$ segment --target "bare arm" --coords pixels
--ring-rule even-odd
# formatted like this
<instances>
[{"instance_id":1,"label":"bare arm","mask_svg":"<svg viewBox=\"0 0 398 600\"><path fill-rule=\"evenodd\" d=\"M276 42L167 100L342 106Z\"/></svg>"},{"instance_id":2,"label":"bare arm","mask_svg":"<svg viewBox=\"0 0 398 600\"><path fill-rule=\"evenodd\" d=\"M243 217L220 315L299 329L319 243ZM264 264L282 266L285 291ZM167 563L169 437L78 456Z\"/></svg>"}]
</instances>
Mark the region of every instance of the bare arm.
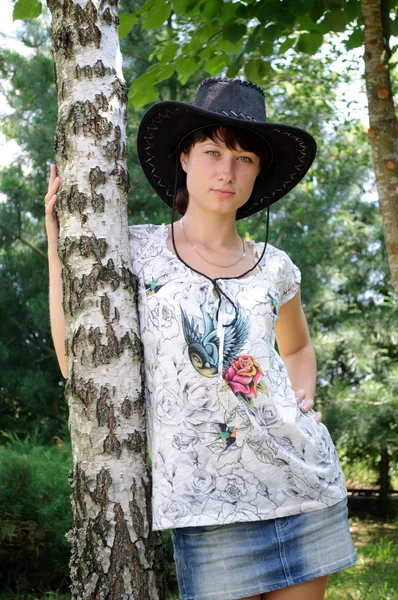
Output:
<instances>
[{"instance_id":1,"label":"bare arm","mask_svg":"<svg viewBox=\"0 0 398 600\"><path fill-rule=\"evenodd\" d=\"M279 319L275 325L275 330L276 338L280 355L285 365L294 390L298 393L304 391L307 398L305 404L309 403L309 408L312 408L316 384L316 357L310 337L306 320L301 304L300 295L300 290L292 299L280 307L279 314ZM321 413L316 413L315 417L318 422L321 420Z\"/></svg>"},{"instance_id":2,"label":"bare arm","mask_svg":"<svg viewBox=\"0 0 398 600\"><path fill-rule=\"evenodd\" d=\"M49 179L48 191L45 197L45 219L48 244L49 286L49 299L50 311L51 333L59 365L63 376L67 378L67 362L65 352L65 320L63 308L62 269L62 265L58 255L57 249L59 229L56 215L54 211L54 205L57 198L56 193L60 184L60 179L56 177L56 166L51 164L50 181Z\"/></svg>"}]
</instances>

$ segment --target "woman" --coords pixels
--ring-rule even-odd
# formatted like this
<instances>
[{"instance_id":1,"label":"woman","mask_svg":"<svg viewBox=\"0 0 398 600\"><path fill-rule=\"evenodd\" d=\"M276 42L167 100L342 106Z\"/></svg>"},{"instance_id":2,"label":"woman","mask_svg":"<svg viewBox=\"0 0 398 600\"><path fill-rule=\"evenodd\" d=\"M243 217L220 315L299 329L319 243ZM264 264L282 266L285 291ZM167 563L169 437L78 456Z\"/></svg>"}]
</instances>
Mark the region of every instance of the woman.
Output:
<instances>
[{"instance_id":1,"label":"woman","mask_svg":"<svg viewBox=\"0 0 398 600\"><path fill-rule=\"evenodd\" d=\"M307 397L312 408L316 376L316 361L300 299L300 272L285 253L266 243L247 243L238 236L235 221L267 208L267 238L269 206L293 188L308 170L315 156L315 142L307 132L285 125L266 123L263 90L248 82L219 78L203 81L192 105L175 102L160 102L149 109L141 122L136 146L143 171L160 198L173 208L171 226L142 225L130 227L133 267L139 283L140 332L144 347L149 440L152 463L154 529L172 528L181 600L231 600L241 598L253 600L319 600L324 597L328 574L352 565L357 559L348 528L344 477L330 435L312 411L298 410L297 399ZM50 302L54 341L62 370L66 374L63 340L53 321L62 317L59 266L50 267ZM54 248L57 232L53 208L59 183L53 169L46 201L46 220L50 247ZM174 225L175 207L183 217Z\"/></svg>"}]
</instances>

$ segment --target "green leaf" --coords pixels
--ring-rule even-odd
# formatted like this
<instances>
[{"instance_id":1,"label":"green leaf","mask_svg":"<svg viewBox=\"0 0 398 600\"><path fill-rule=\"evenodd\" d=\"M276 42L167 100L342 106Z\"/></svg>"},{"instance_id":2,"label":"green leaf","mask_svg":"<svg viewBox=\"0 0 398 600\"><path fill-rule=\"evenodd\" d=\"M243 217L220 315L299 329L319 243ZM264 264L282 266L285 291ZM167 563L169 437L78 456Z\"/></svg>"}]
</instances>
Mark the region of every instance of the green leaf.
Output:
<instances>
[{"instance_id":1,"label":"green leaf","mask_svg":"<svg viewBox=\"0 0 398 600\"><path fill-rule=\"evenodd\" d=\"M198 8L202 4L202 0L172 0L172 5L174 12L177 16L185 15L186 17L194 8Z\"/></svg>"},{"instance_id":2,"label":"green leaf","mask_svg":"<svg viewBox=\"0 0 398 600\"><path fill-rule=\"evenodd\" d=\"M317 0L312 8L309 13L310 16L313 21L316 22L323 16L325 12L325 8L322 0Z\"/></svg>"},{"instance_id":3,"label":"green leaf","mask_svg":"<svg viewBox=\"0 0 398 600\"><path fill-rule=\"evenodd\" d=\"M227 77L236 77L242 65L243 56L242 52L230 65L228 68L227 73L226 72Z\"/></svg>"},{"instance_id":4,"label":"green leaf","mask_svg":"<svg viewBox=\"0 0 398 600\"><path fill-rule=\"evenodd\" d=\"M173 75L175 69L174 65L167 64L160 62L152 65L147 69L147 72L135 80L135 82L139 81L146 76L156 83L158 83L163 80L167 79Z\"/></svg>"},{"instance_id":5,"label":"green leaf","mask_svg":"<svg viewBox=\"0 0 398 600\"><path fill-rule=\"evenodd\" d=\"M137 10L135 14L138 16L142 16L148 13L155 4L156 2L156 0L146 0L146 1L141 7L139 10Z\"/></svg>"},{"instance_id":6,"label":"green leaf","mask_svg":"<svg viewBox=\"0 0 398 600\"><path fill-rule=\"evenodd\" d=\"M285 30L285 26L279 23L275 23L270 25L263 30L262 39L262 40L272 42L279 39Z\"/></svg>"},{"instance_id":7,"label":"green leaf","mask_svg":"<svg viewBox=\"0 0 398 600\"><path fill-rule=\"evenodd\" d=\"M206 2L202 5L201 9L201 13L204 19L210 22L212 22L215 17L219 16L223 6L223 0L206 0Z\"/></svg>"},{"instance_id":8,"label":"green leaf","mask_svg":"<svg viewBox=\"0 0 398 600\"><path fill-rule=\"evenodd\" d=\"M344 32L349 21L349 20L344 10L340 9L334 9L326 14L325 17L318 25L319 30L323 33L336 32Z\"/></svg>"},{"instance_id":9,"label":"green leaf","mask_svg":"<svg viewBox=\"0 0 398 600\"><path fill-rule=\"evenodd\" d=\"M217 54L210 59L210 60L206 62L204 66L204 70L208 72L210 75L214 76L219 75L226 65L230 63L230 57L226 54Z\"/></svg>"},{"instance_id":10,"label":"green leaf","mask_svg":"<svg viewBox=\"0 0 398 600\"><path fill-rule=\"evenodd\" d=\"M169 65L161 62L150 66L146 73L134 80L128 96L135 108L156 100L159 94L155 85L160 82L172 76L175 70L174 65Z\"/></svg>"},{"instance_id":11,"label":"green leaf","mask_svg":"<svg viewBox=\"0 0 398 600\"><path fill-rule=\"evenodd\" d=\"M161 1L157 0L156 4L153 5L142 22L142 26L145 28L158 28L162 26L169 17L171 12L171 7L166 0Z\"/></svg>"},{"instance_id":12,"label":"green leaf","mask_svg":"<svg viewBox=\"0 0 398 600\"><path fill-rule=\"evenodd\" d=\"M351 50L358 47L362 46L364 43L364 33L363 29L358 28L353 31L349 37L344 43L347 50Z\"/></svg>"},{"instance_id":13,"label":"green leaf","mask_svg":"<svg viewBox=\"0 0 398 600\"><path fill-rule=\"evenodd\" d=\"M316 24L310 16L309 14L306 14L299 19L298 24L298 28L302 30L310 31L314 29L316 29L317 25Z\"/></svg>"},{"instance_id":14,"label":"green leaf","mask_svg":"<svg viewBox=\"0 0 398 600\"><path fill-rule=\"evenodd\" d=\"M237 14L237 7L236 2L224 2L220 16L221 23L225 24L227 21L233 18L235 19L238 15Z\"/></svg>"},{"instance_id":15,"label":"green leaf","mask_svg":"<svg viewBox=\"0 0 398 600\"><path fill-rule=\"evenodd\" d=\"M159 98L159 94L158 89L154 86L134 86L134 84L128 95L128 100L136 109L142 106L151 102L155 102Z\"/></svg>"},{"instance_id":16,"label":"green leaf","mask_svg":"<svg viewBox=\"0 0 398 600\"><path fill-rule=\"evenodd\" d=\"M296 43L297 39L296 37L287 37L285 41L281 43L280 47L279 48L279 54L283 54L288 50L293 47L294 44Z\"/></svg>"},{"instance_id":17,"label":"green leaf","mask_svg":"<svg viewBox=\"0 0 398 600\"><path fill-rule=\"evenodd\" d=\"M191 57L185 57L180 61L176 63L176 69L178 74L178 78L181 84L185 85L191 75L199 68L201 63L198 57L193 58Z\"/></svg>"},{"instance_id":18,"label":"green leaf","mask_svg":"<svg viewBox=\"0 0 398 600\"><path fill-rule=\"evenodd\" d=\"M223 32L224 38L233 43L237 43L245 35L246 31L246 25L235 23L230 25L223 28Z\"/></svg>"},{"instance_id":19,"label":"green leaf","mask_svg":"<svg viewBox=\"0 0 398 600\"><path fill-rule=\"evenodd\" d=\"M245 48L245 53L250 54L256 49L262 39L261 34L263 30L262 25L258 25L252 32L249 37L246 43Z\"/></svg>"},{"instance_id":20,"label":"green leaf","mask_svg":"<svg viewBox=\"0 0 398 600\"><path fill-rule=\"evenodd\" d=\"M300 36L295 47L296 51L312 55L315 54L322 44L323 40L323 36L320 32L316 31L311 32L300 35Z\"/></svg>"},{"instance_id":21,"label":"green leaf","mask_svg":"<svg viewBox=\"0 0 398 600\"><path fill-rule=\"evenodd\" d=\"M180 45L176 43L169 43L164 50L162 56L158 58L163 62L168 62L174 59L175 56L180 47Z\"/></svg>"},{"instance_id":22,"label":"green leaf","mask_svg":"<svg viewBox=\"0 0 398 600\"><path fill-rule=\"evenodd\" d=\"M245 65L244 69L247 79L259 85L262 85L265 76L267 72L273 71L272 67L264 61L260 59L250 59Z\"/></svg>"},{"instance_id":23,"label":"green leaf","mask_svg":"<svg viewBox=\"0 0 398 600\"><path fill-rule=\"evenodd\" d=\"M396 16L394 20L390 19L390 25L391 35L396 36L398 36L398 16Z\"/></svg>"},{"instance_id":24,"label":"green leaf","mask_svg":"<svg viewBox=\"0 0 398 600\"><path fill-rule=\"evenodd\" d=\"M290 8L292 14L298 17L306 14L307 13L313 8L315 0L295 0L291 3Z\"/></svg>"},{"instance_id":25,"label":"green leaf","mask_svg":"<svg viewBox=\"0 0 398 600\"><path fill-rule=\"evenodd\" d=\"M235 12L235 16L242 19L247 21L248 20L255 17L256 15L256 6L243 4L239 4L238 7Z\"/></svg>"},{"instance_id":26,"label":"green leaf","mask_svg":"<svg viewBox=\"0 0 398 600\"><path fill-rule=\"evenodd\" d=\"M41 14L42 10L42 3L38 0L18 0L14 6L13 13L13 20L25 19L32 18L32 19L36 18Z\"/></svg>"},{"instance_id":27,"label":"green leaf","mask_svg":"<svg viewBox=\"0 0 398 600\"><path fill-rule=\"evenodd\" d=\"M225 39L220 40L218 43L218 48L224 52L228 52L232 54L239 54L241 51L243 43L243 38L241 38L238 42L234 44L229 41Z\"/></svg>"},{"instance_id":28,"label":"green leaf","mask_svg":"<svg viewBox=\"0 0 398 600\"><path fill-rule=\"evenodd\" d=\"M137 15L133 14L121 13L119 15L119 29L118 31L119 39L122 39L127 36L135 24L137 23L138 19Z\"/></svg>"},{"instance_id":29,"label":"green leaf","mask_svg":"<svg viewBox=\"0 0 398 600\"><path fill-rule=\"evenodd\" d=\"M361 7L360 2L357 1L359 0L350 0L345 4L344 9L347 15L348 21L352 21L358 18L361 14Z\"/></svg>"},{"instance_id":30,"label":"green leaf","mask_svg":"<svg viewBox=\"0 0 398 600\"><path fill-rule=\"evenodd\" d=\"M263 41L259 46L259 51L262 57L266 57L273 56L274 54L274 47L272 43L267 41Z\"/></svg>"}]
</instances>

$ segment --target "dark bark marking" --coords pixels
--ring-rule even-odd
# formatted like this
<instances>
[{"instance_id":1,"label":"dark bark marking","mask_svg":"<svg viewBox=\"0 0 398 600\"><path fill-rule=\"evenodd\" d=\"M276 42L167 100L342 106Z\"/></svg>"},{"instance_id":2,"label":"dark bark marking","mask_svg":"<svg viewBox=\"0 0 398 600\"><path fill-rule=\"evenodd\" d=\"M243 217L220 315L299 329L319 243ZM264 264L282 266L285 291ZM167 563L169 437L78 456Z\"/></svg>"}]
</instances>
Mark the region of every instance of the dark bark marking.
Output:
<instances>
[{"instance_id":1,"label":"dark bark marking","mask_svg":"<svg viewBox=\"0 0 398 600\"><path fill-rule=\"evenodd\" d=\"M108 111L109 109L109 103L107 98L102 92L100 93L95 95L94 101L94 105L97 110L101 110Z\"/></svg>"},{"instance_id":2,"label":"dark bark marking","mask_svg":"<svg viewBox=\"0 0 398 600\"><path fill-rule=\"evenodd\" d=\"M104 185L106 182L106 173L102 171L99 167L95 167L95 169L90 169L89 179L91 187L91 191L92 205L95 212L104 212L105 208L105 199L102 193L96 193L96 187L99 185Z\"/></svg>"},{"instance_id":3,"label":"dark bark marking","mask_svg":"<svg viewBox=\"0 0 398 600\"><path fill-rule=\"evenodd\" d=\"M78 27L77 29L80 43L83 47L93 42L98 50L100 46L101 39L102 35L95 22L98 20L98 13L94 4L89 0L84 8L77 4L75 7L75 18L76 24L82 25L87 24L88 28Z\"/></svg>"},{"instance_id":4,"label":"dark bark marking","mask_svg":"<svg viewBox=\"0 0 398 600\"><path fill-rule=\"evenodd\" d=\"M94 501L101 505L102 509L106 508L109 501L109 489L112 483L112 478L110 474L109 470L103 467L97 475L96 480L96 487L94 491L92 496Z\"/></svg>"},{"instance_id":5,"label":"dark bark marking","mask_svg":"<svg viewBox=\"0 0 398 600\"><path fill-rule=\"evenodd\" d=\"M105 136L108 136L111 132L113 128L113 124L105 118L100 115L92 102L86 101L85 102L79 101L74 104L72 110L73 128L74 134L78 134L82 128L84 136L94 135L98 139Z\"/></svg>"},{"instance_id":6,"label":"dark bark marking","mask_svg":"<svg viewBox=\"0 0 398 600\"><path fill-rule=\"evenodd\" d=\"M121 279L124 286L133 290L135 296L137 295L138 289L138 285L136 277L133 272L129 269L125 267L122 267L121 272Z\"/></svg>"},{"instance_id":7,"label":"dark bark marking","mask_svg":"<svg viewBox=\"0 0 398 600\"><path fill-rule=\"evenodd\" d=\"M127 528L124 513L120 504L115 503L114 508L115 536L111 554L110 580L115 582L111 598L117 600L123 598L117 574L122 573L125 566L132 567L133 572L131 580L131 586L135 592L141 591L136 597L137 600L147 600L143 594L147 594L148 586L147 582L148 578L146 570L140 563L140 556L139 551L132 542Z\"/></svg>"},{"instance_id":8,"label":"dark bark marking","mask_svg":"<svg viewBox=\"0 0 398 600\"><path fill-rule=\"evenodd\" d=\"M116 184L120 187L124 194L128 195L130 188L130 184L131 180L130 177L129 172L120 166L115 164L115 168L111 171L110 176L115 176Z\"/></svg>"},{"instance_id":9,"label":"dark bark marking","mask_svg":"<svg viewBox=\"0 0 398 600\"><path fill-rule=\"evenodd\" d=\"M112 259L109 259L106 265L102 265L99 261L94 265L92 270L88 275L84 274L81 278L73 277L71 273L67 278L66 273L68 267L64 267L65 275L63 278L64 289L71 316L75 315L75 311L83 308L87 295L96 294L101 284L106 283L111 286L113 291L117 289L122 281L124 287L132 289L134 296L134 301L136 302L137 289L136 279L130 270L123 267L121 270L121 274L116 270ZM137 335L132 333L130 338L128 333L120 342L122 347L133 347L134 357L140 357L142 352L140 340ZM72 244L77 243L70 240L60 252L62 261L73 249ZM115 312L115 316L118 321L118 313ZM98 244L102 244L100 239Z\"/></svg>"},{"instance_id":10,"label":"dark bark marking","mask_svg":"<svg viewBox=\"0 0 398 600\"><path fill-rule=\"evenodd\" d=\"M101 311L104 318L107 322L109 320L110 312L110 301L106 293L104 296L101 296Z\"/></svg>"},{"instance_id":11,"label":"dark bark marking","mask_svg":"<svg viewBox=\"0 0 398 600\"><path fill-rule=\"evenodd\" d=\"M118 97L121 103L126 103L128 99L128 92L127 85L119 79L117 77L112 83L112 89L111 98L115 95Z\"/></svg>"},{"instance_id":12,"label":"dark bark marking","mask_svg":"<svg viewBox=\"0 0 398 600\"><path fill-rule=\"evenodd\" d=\"M74 367L72 367L72 372L67 384L67 389L84 405L85 409L89 408L91 404L97 400L97 392L92 379L87 380L82 378L77 378ZM76 333L72 341L72 353L74 350L74 344L76 344L80 341L77 338L75 341ZM89 421L89 414L87 410L84 411Z\"/></svg>"},{"instance_id":13,"label":"dark bark marking","mask_svg":"<svg viewBox=\"0 0 398 600\"><path fill-rule=\"evenodd\" d=\"M105 258L107 252L108 246L105 239L101 238L98 239L94 234L90 236L81 236L79 241L79 245L80 255L88 258L88 257L92 256L98 260Z\"/></svg>"},{"instance_id":14,"label":"dark bark marking","mask_svg":"<svg viewBox=\"0 0 398 600\"><path fill-rule=\"evenodd\" d=\"M53 148L55 153L59 153L65 161L68 159L67 150L67 139L65 129L58 123L55 133L53 144Z\"/></svg>"},{"instance_id":15,"label":"dark bark marking","mask_svg":"<svg viewBox=\"0 0 398 600\"><path fill-rule=\"evenodd\" d=\"M127 440L122 443L127 447L129 451L134 452L140 454L145 444L145 439L141 433L136 429L133 433L128 434Z\"/></svg>"},{"instance_id":16,"label":"dark bark marking","mask_svg":"<svg viewBox=\"0 0 398 600\"><path fill-rule=\"evenodd\" d=\"M101 427L107 426L109 418L109 412L111 409L109 389L105 386L102 386L100 392L100 396L97 403L96 408L96 416L98 424Z\"/></svg>"},{"instance_id":17,"label":"dark bark marking","mask_svg":"<svg viewBox=\"0 0 398 600\"><path fill-rule=\"evenodd\" d=\"M72 185L70 189L69 193L66 197L67 204L69 212L73 212L77 211L78 213L82 214L84 210L88 207L89 203L88 197L85 193L80 192L77 185Z\"/></svg>"},{"instance_id":18,"label":"dark bark marking","mask_svg":"<svg viewBox=\"0 0 398 600\"><path fill-rule=\"evenodd\" d=\"M104 452L108 454L112 454L116 455L117 458L120 458L121 454L121 444L118 439L113 430L109 433L109 434L104 441L104 445L103 446Z\"/></svg>"},{"instance_id":19,"label":"dark bark marking","mask_svg":"<svg viewBox=\"0 0 398 600\"><path fill-rule=\"evenodd\" d=\"M87 258L92 256L98 260L105 258L108 247L105 239L101 238L96 238L95 235L87 236L83 235L78 239L71 238L67 236L64 239L63 247L59 250L61 258L64 262L72 255L76 253Z\"/></svg>"},{"instance_id":20,"label":"dark bark marking","mask_svg":"<svg viewBox=\"0 0 398 600\"><path fill-rule=\"evenodd\" d=\"M106 144L105 148L105 152L106 158L116 161L121 158L121 133L120 126L116 125L114 132L114 139Z\"/></svg>"},{"instance_id":21,"label":"dark bark marking","mask_svg":"<svg viewBox=\"0 0 398 600\"><path fill-rule=\"evenodd\" d=\"M101 39L102 35L100 30L97 26L93 24L93 25L86 28L77 28L77 31L79 39L80 45L84 47L89 45L89 44L93 43L97 49L100 47Z\"/></svg>"},{"instance_id":22,"label":"dark bark marking","mask_svg":"<svg viewBox=\"0 0 398 600\"><path fill-rule=\"evenodd\" d=\"M127 396L123 401L121 405L121 414L127 419L131 416L132 412L132 404L129 398Z\"/></svg>"},{"instance_id":23,"label":"dark bark marking","mask_svg":"<svg viewBox=\"0 0 398 600\"><path fill-rule=\"evenodd\" d=\"M109 7L104 11L102 12L101 17L105 23L109 26L112 25L113 21L113 17ZM116 18L115 20L115 25L116 23Z\"/></svg>"},{"instance_id":24,"label":"dark bark marking","mask_svg":"<svg viewBox=\"0 0 398 600\"><path fill-rule=\"evenodd\" d=\"M53 42L53 52L63 51L63 53L66 59L70 59L72 57L74 44L73 39L73 30L72 26L68 25L63 28L62 30L53 32L52 40Z\"/></svg>"}]
</instances>

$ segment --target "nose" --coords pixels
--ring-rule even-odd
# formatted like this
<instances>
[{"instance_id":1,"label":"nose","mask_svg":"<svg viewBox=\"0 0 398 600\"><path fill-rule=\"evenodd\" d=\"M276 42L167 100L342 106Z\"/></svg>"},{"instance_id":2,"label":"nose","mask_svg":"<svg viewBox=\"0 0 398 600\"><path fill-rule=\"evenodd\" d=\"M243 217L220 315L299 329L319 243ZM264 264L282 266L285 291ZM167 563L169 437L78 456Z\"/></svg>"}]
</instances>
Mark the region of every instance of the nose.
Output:
<instances>
[{"instance_id":1,"label":"nose","mask_svg":"<svg viewBox=\"0 0 398 600\"><path fill-rule=\"evenodd\" d=\"M233 182L235 178L235 167L236 163L234 157L226 155L222 159L218 164L219 168L218 174L218 178L220 181Z\"/></svg>"}]
</instances>

